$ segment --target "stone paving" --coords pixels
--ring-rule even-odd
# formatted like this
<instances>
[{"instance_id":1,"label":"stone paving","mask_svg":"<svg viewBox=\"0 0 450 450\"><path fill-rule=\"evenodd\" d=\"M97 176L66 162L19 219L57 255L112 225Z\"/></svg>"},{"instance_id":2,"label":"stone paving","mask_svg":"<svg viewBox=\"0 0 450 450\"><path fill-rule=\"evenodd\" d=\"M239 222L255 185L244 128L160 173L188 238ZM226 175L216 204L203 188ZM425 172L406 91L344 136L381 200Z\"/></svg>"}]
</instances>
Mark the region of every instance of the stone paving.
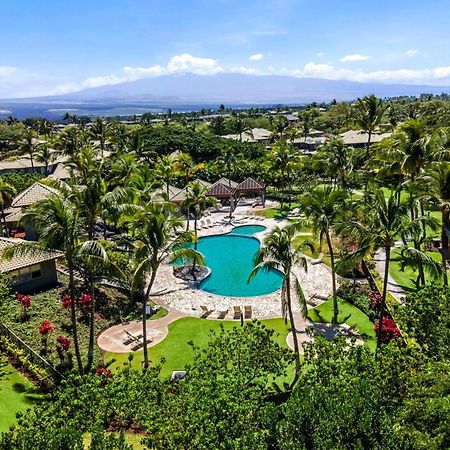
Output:
<instances>
[{"instance_id":1,"label":"stone paving","mask_svg":"<svg viewBox=\"0 0 450 450\"><path fill-rule=\"evenodd\" d=\"M270 294L252 297L229 297L217 295L198 289L193 284L174 277L172 266L166 264L160 267L151 295L154 301L161 306L177 309L185 314L193 316L201 316L201 304L214 312L208 317L215 320L220 312L228 311L225 319L233 318L233 306L252 306L253 318L272 318L281 316L280 290ZM328 298L331 294L331 274L328 268L322 264L308 264L308 270L306 274L300 267L294 270L303 288L307 300L314 299L316 304L320 303L320 299ZM244 209L240 214L235 212L236 220L232 223L227 223L227 214L213 214L209 216L211 223L215 223L214 227L199 230L199 237L224 233L231 231L234 226L257 224L263 225L267 227L265 231L255 234L254 237L262 240L267 233L277 225L283 226L287 221L271 219L265 219L261 220L251 217L247 219L239 219L246 216ZM294 302L293 309L298 311L300 307Z\"/></svg>"},{"instance_id":2,"label":"stone paving","mask_svg":"<svg viewBox=\"0 0 450 450\"><path fill-rule=\"evenodd\" d=\"M168 309L168 315L160 319L147 321L148 334L152 341L149 346L153 346L162 341L168 334L168 325L175 320L185 316L202 317L201 305L212 311L207 319L217 319L220 313L227 312L220 317L224 320L233 320L233 307L239 305L242 309L246 306L252 306L252 318L264 319L281 317L282 313L281 309L280 290L270 294L252 297L227 297L213 294L199 289L192 283L187 282L175 277L172 265L164 264L159 269L151 294L152 300L160 306ZM261 218L252 214L252 210L245 206L235 209L233 223L229 223L227 213L213 213L202 220L203 227L198 231L199 237L230 232L235 226L257 224L266 226L266 230L253 236L262 241L265 235L276 226L284 226L287 222L283 220ZM309 257L308 271L304 272L300 267L294 270L303 288L306 299L316 306L331 295L332 291L330 270L323 264L312 264ZM99 347L104 351L127 353L131 351L132 345L125 345L126 331L136 336L142 333L142 325L140 320L126 324L116 325L104 331L97 340ZM293 306L295 324L302 342L308 341L304 330L307 323L301 316L298 303L294 301ZM288 340L288 344L292 345L292 335ZM193 228L193 222L189 227Z\"/></svg>"}]
</instances>

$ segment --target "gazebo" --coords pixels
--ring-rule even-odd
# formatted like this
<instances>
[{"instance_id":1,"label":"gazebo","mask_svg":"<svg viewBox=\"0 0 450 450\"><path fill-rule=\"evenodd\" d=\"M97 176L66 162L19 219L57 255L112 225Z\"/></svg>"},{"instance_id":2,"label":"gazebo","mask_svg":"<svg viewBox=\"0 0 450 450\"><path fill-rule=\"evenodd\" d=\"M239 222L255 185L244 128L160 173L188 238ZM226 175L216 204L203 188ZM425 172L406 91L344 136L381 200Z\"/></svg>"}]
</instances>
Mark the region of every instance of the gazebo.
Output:
<instances>
[{"instance_id":1,"label":"gazebo","mask_svg":"<svg viewBox=\"0 0 450 450\"><path fill-rule=\"evenodd\" d=\"M264 184L250 177L248 177L243 181L236 186L235 189L236 196L243 194L259 194L261 197L263 206L265 206L265 196L266 188Z\"/></svg>"},{"instance_id":2,"label":"gazebo","mask_svg":"<svg viewBox=\"0 0 450 450\"><path fill-rule=\"evenodd\" d=\"M232 212L235 208L235 189L229 187L225 185L219 180L210 187L206 193L207 196L214 197L218 200L222 202L225 200L229 201Z\"/></svg>"}]
</instances>

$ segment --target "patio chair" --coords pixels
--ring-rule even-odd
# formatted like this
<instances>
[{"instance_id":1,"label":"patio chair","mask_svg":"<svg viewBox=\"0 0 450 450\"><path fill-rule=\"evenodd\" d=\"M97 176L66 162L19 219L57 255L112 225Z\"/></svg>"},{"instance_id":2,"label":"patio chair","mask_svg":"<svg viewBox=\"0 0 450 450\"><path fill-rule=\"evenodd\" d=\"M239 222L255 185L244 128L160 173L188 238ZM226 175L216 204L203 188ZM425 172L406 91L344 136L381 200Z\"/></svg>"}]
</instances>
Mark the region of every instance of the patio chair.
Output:
<instances>
[{"instance_id":1,"label":"patio chair","mask_svg":"<svg viewBox=\"0 0 450 450\"><path fill-rule=\"evenodd\" d=\"M228 310L223 310L225 311L219 311L219 315L218 315L217 319L224 319L228 313Z\"/></svg>"},{"instance_id":2,"label":"patio chair","mask_svg":"<svg viewBox=\"0 0 450 450\"><path fill-rule=\"evenodd\" d=\"M209 218L207 219L206 220L206 225L209 229L210 228L214 227L214 225Z\"/></svg>"},{"instance_id":3,"label":"patio chair","mask_svg":"<svg viewBox=\"0 0 450 450\"><path fill-rule=\"evenodd\" d=\"M202 312L201 318L205 318L209 316L214 310L215 309L209 309L204 305L200 305Z\"/></svg>"},{"instance_id":4,"label":"patio chair","mask_svg":"<svg viewBox=\"0 0 450 450\"><path fill-rule=\"evenodd\" d=\"M234 306L233 309L233 318L236 319L240 319L241 315L241 307L239 306Z\"/></svg>"},{"instance_id":5,"label":"patio chair","mask_svg":"<svg viewBox=\"0 0 450 450\"><path fill-rule=\"evenodd\" d=\"M244 306L245 318L246 319L251 319L252 315L252 306L250 305L246 305L248 306Z\"/></svg>"}]
</instances>

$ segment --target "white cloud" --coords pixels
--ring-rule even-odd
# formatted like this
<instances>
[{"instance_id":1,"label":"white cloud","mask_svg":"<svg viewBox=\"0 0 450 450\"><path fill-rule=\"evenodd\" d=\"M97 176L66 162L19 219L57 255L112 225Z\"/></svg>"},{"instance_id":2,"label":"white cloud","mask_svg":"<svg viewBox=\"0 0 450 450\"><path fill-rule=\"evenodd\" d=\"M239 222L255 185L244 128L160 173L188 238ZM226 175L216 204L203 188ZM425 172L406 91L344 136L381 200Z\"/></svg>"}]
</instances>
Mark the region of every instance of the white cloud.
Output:
<instances>
[{"instance_id":1,"label":"white cloud","mask_svg":"<svg viewBox=\"0 0 450 450\"><path fill-rule=\"evenodd\" d=\"M413 56L417 55L418 51L417 49L410 49L405 52L405 53L406 56L411 57L415 57Z\"/></svg>"},{"instance_id":2,"label":"white cloud","mask_svg":"<svg viewBox=\"0 0 450 450\"><path fill-rule=\"evenodd\" d=\"M249 58L250 61L258 61L263 59L264 55L261 53L258 53L251 55Z\"/></svg>"},{"instance_id":3,"label":"white cloud","mask_svg":"<svg viewBox=\"0 0 450 450\"><path fill-rule=\"evenodd\" d=\"M0 76L8 76L16 72L17 68L9 66L0 66Z\"/></svg>"},{"instance_id":4,"label":"white cloud","mask_svg":"<svg viewBox=\"0 0 450 450\"><path fill-rule=\"evenodd\" d=\"M323 52L319 52L315 54L317 55L315 56L320 57L322 57L326 54Z\"/></svg>"},{"instance_id":5,"label":"white cloud","mask_svg":"<svg viewBox=\"0 0 450 450\"><path fill-rule=\"evenodd\" d=\"M168 73L172 73L189 72L194 73L202 75L208 75L215 74L223 70L218 64L218 60L210 58L195 57L187 53L185 54L173 56L170 60L167 66Z\"/></svg>"},{"instance_id":6,"label":"white cloud","mask_svg":"<svg viewBox=\"0 0 450 450\"><path fill-rule=\"evenodd\" d=\"M346 55L339 60L342 62L351 62L364 61L370 59L370 56L363 55L359 54L350 54Z\"/></svg>"}]
</instances>

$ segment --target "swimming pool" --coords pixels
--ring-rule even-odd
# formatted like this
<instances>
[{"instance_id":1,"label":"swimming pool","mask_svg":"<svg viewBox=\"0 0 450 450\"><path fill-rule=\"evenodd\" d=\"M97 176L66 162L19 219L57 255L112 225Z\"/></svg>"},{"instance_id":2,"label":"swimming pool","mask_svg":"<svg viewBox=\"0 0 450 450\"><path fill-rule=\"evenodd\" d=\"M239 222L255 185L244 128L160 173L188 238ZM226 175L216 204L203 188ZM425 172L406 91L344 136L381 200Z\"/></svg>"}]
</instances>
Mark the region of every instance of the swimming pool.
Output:
<instances>
[{"instance_id":1,"label":"swimming pool","mask_svg":"<svg viewBox=\"0 0 450 450\"><path fill-rule=\"evenodd\" d=\"M247 284L248 278L254 266L254 258L260 247L260 241L250 235L262 231L266 228L260 225L235 227L230 233L200 238L198 242L198 251L204 255L206 265L211 269L211 273L200 285L201 289L218 295L243 297L263 295L276 291L282 286L282 273L275 270L262 270Z\"/></svg>"}]
</instances>

